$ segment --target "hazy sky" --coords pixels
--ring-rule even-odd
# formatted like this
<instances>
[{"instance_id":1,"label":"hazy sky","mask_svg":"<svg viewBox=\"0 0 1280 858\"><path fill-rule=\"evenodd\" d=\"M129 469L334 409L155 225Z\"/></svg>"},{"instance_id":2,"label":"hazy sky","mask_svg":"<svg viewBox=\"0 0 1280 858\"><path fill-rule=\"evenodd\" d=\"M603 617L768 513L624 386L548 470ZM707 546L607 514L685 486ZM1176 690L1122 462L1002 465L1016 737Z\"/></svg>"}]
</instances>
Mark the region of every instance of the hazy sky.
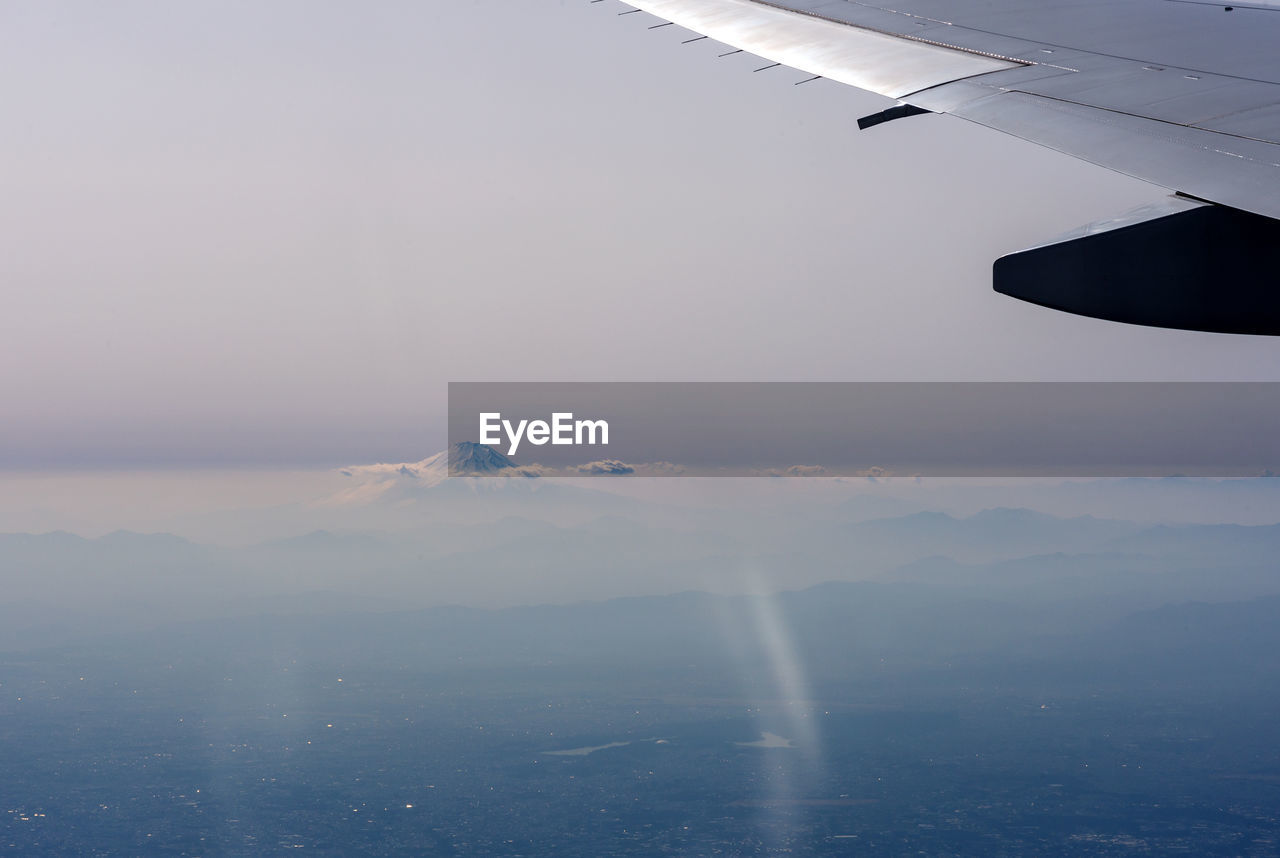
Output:
<instances>
[{"instance_id":1,"label":"hazy sky","mask_svg":"<svg viewBox=\"0 0 1280 858\"><path fill-rule=\"evenodd\" d=\"M277 464L419 459L442 444L445 382L457 380L1280 379L1280 343L1271 339L1151 330L1057 314L992 293L989 264L999 255L1157 198L1165 192L948 117L925 116L858 133L854 120L889 104L878 97L779 68L753 75L760 61L723 51L639 14L617 17L617 1L468 0L460 3L6 3L0 7L0 132L6 151L0 162L0 402L0 466L247 462Z\"/></svg>"}]
</instances>

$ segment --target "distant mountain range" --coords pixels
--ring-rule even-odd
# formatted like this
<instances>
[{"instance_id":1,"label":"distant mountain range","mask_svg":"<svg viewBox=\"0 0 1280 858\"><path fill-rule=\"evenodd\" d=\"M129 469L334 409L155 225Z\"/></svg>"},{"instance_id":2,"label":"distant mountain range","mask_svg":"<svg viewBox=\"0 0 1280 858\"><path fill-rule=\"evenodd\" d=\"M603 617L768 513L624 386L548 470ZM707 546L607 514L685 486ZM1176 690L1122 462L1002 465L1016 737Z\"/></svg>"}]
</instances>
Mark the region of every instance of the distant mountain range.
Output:
<instances>
[{"instance_id":1,"label":"distant mountain range","mask_svg":"<svg viewBox=\"0 0 1280 858\"><path fill-rule=\"evenodd\" d=\"M1033 604L1017 598L875 582L839 582L767 596L728 596L696 592L494 610L449 606L410 611L362 612L315 600L319 613L273 613L192 621L115 635L105 645L73 650L90 660L100 652L129 653L136 662L253 664L259 662L333 665L354 673L396 671L446 677L442 683L490 682L497 673L510 694L525 689L540 694L557 682L626 676L633 695L644 697L674 686L701 688L706 695L765 700L888 697L900 692L920 696L1029 694L1050 685L1056 695L1106 694L1118 700L1181 695L1187 685L1275 695L1273 681L1280 676L1280 594L1235 601L1162 603L1157 584L1147 590L1147 604L1117 603L1110 593L1082 588L1072 602Z\"/></svg>"},{"instance_id":2,"label":"distant mountain range","mask_svg":"<svg viewBox=\"0 0 1280 858\"><path fill-rule=\"evenodd\" d=\"M516 514L470 522L423 520L417 527L396 532L326 530L241 548L199 545L168 534L117 533L91 540L63 532L0 535L0 564L6 585L0 605L0 649L55 642L74 635L187 618L243 615L262 610L313 613L323 605L345 604L370 609L423 607L451 603L489 607L703 590L726 593L799 589L830 581L879 581L888 586L1033 604L1072 604L1106 596L1096 609L1106 615L1183 600L1219 601L1280 593L1276 560L1280 553L1280 526L1191 525L1154 527L1091 517L1060 518L1024 509L997 508L962 517L929 511L863 521L805 516L782 520L750 515L655 509L634 500L539 480L516 480L537 490L474 495L466 487L489 480L452 480L425 491L448 491L451 510L473 503L491 516L507 509ZM579 521L546 520L568 507L579 511Z\"/></svg>"}]
</instances>

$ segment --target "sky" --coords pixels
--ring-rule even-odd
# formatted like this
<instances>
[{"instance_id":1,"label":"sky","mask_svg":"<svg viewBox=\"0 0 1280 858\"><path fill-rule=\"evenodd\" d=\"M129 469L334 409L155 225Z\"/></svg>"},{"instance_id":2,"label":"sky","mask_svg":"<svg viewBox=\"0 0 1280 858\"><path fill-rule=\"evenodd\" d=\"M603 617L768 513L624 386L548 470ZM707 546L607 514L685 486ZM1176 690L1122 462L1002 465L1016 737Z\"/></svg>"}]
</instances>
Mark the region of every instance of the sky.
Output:
<instances>
[{"instance_id":1,"label":"sky","mask_svg":"<svg viewBox=\"0 0 1280 858\"><path fill-rule=\"evenodd\" d=\"M1146 329L1052 313L991 292L990 263L999 256L1164 196L1164 191L950 117L929 115L858 132L855 119L890 105L886 99L780 68L753 74L761 63L690 38L618 3L473 0L457 3L8 3L0 7L0 134L7 151L0 163L0 402L0 469L244 466L288 467L417 460L443 447L445 386L449 380L1276 380L1280 353L1269 339Z\"/></svg>"}]
</instances>

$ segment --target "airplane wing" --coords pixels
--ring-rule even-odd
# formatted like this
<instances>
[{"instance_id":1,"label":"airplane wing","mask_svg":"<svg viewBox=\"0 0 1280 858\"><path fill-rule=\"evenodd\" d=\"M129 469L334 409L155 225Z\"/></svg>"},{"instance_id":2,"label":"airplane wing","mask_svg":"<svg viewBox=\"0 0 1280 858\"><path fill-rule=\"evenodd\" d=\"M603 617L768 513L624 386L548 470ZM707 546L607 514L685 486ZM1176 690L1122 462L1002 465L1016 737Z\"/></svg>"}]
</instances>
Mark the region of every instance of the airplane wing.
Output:
<instances>
[{"instance_id":1,"label":"airplane wing","mask_svg":"<svg viewBox=\"0 0 1280 858\"><path fill-rule=\"evenodd\" d=\"M628 5L766 60L897 99L899 106L859 121L860 128L923 112L948 113L1175 191L1169 202L1088 226L1059 241L1003 257L994 266L995 290L1024 300L1079 314L1138 324L1233 333L1280 334L1280 0L1256 0L1235 6L1195 0L893 0L708 0L626 0Z\"/></svg>"}]
</instances>

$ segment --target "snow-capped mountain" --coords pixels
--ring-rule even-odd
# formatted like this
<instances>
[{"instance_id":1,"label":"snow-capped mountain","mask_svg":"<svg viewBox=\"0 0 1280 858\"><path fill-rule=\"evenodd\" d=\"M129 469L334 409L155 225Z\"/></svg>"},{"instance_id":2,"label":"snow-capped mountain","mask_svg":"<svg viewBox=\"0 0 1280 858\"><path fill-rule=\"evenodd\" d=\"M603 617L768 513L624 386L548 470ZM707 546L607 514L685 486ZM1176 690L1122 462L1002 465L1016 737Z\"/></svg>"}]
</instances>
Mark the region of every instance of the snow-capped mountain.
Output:
<instances>
[{"instance_id":1,"label":"snow-capped mountain","mask_svg":"<svg viewBox=\"0 0 1280 858\"><path fill-rule=\"evenodd\" d=\"M453 463L453 477L494 477L529 478L543 476L546 470L538 466L521 466L491 447L473 442L458 442L445 450L416 462L370 464L344 468L339 471L355 483L327 500L326 505L358 505L375 501L397 500L441 484L450 476L450 459Z\"/></svg>"}]
</instances>

